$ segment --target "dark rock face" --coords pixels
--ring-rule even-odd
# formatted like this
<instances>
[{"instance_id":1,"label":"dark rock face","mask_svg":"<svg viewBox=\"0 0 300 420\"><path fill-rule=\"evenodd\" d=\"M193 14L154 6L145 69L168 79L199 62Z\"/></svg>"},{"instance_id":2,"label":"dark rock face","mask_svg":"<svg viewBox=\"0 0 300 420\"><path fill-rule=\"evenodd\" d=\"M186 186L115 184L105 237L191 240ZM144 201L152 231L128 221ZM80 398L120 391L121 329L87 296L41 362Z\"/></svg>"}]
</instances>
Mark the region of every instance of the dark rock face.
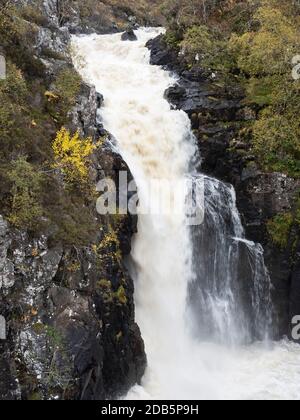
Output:
<instances>
[{"instance_id":1,"label":"dark rock face","mask_svg":"<svg viewBox=\"0 0 300 420\"><path fill-rule=\"evenodd\" d=\"M100 231L95 233L95 244L84 248L50 245L47 236L32 239L27 232L14 231L0 215L0 314L6 318L8 336L6 340L0 342L1 353L0 358L0 399L73 399L96 400L119 396L141 380L146 364L144 346L139 329L134 320L133 283L123 263L123 258L131 252L131 237L136 231L136 219L129 216L119 221L109 221L106 217L98 216L95 210L95 217L102 226ZM72 114L72 124L86 136L97 132L96 122L97 96L94 88L84 84ZM94 155L93 162L95 183L105 176L114 180L118 186L118 171L127 171L129 181L131 175L124 161L106 145L98 149ZM111 231L111 222L117 225Z\"/></svg>"},{"instance_id":2,"label":"dark rock face","mask_svg":"<svg viewBox=\"0 0 300 420\"><path fill-rule=\"evenodd\" d=\"M0 216L1 246L0 313L6 318L8 337L1 345L0 369L6 372L0 379L0 398L47 399L85 399L94 400L112 397L124 392L141 379L146 363L144 349L138 326L134 323L133 284L121 260L124 252L128 252L131 235L136 229L134 220L125 220L120 227L116 241L121 248L115 251L101 245L110 234L104 227L98 243L94 247L88 248L62 247L58 245L54 248L48 245L46 236L38 239L32 239L24 232L18 232L11 230L7 223Z\"/></svg>"},{"instance_id":3,"label":"dark rock face","mask_svg":"<svg viewBox=\"0 0 300 420\"><path fill-rule=\"evenodd\" d=\"M121 37L122 41L137 41L137 36L135 34L133 29L131 28L130 28L125 32L123 33Z\"/></svg>"},{"instance_id":4,"label":"dark rock face","mask_svg":"<svg viewBox=\"0 0 300 420\"><path fill-rule=\"evenodd\" d=\"M277 325L276 337L279 338L285 335L289 335L292 317L290 315L293 307L298 314L300 310L300 301L294 291L295 286L291 288L291 280L294 270L294 259L296 267L299 256L293 259L293 241L291 240L287 248L282 250L273 244L267 232L266 223L272 218L280 212L287 212L291 210L295 197L295 195L300 186L300 182L281 174L275 173L260 173L256 170L250 178L250 176L236 183L240 211L243 217L245 227L249 238L261 243L264 247L266 264L269 270L273 285L272 293L275 312L275 321Z\"/></svg>"},{"instance_id":5,"label":"dark rock face","mask_svg":"<svg viewBox=\"0 0 300 420\"><path fill-rule=\"evenodd\" d=\"M104 34L122 32L129 26L136 30L140 25L159 26L161 23L159 18L151 18L145 13L139 13L135 17L135 12L134 1L131 6L125 5L121 2L103 2L96 0L86 2L82 0L10 0L17 5L28 5L36 8L37 15L41 13L47 27L51 30L55 28L65 28L70 34L90 34L95 33Z\"/></svg>"},{"instance_id":6,"label":"dark rock face","mask_svg":"<svg viewBox=\"0 0 300 420\"><path fill-rule=\"evenodd\" d=\"M174 70L174 68L181 68L179 61L176 59L178 58L176 52L170 48L168 46L163 40L163 36L159 36L152 40L148 41L147 46L151 51L151 65L158 65L171 68Z\"/></svg>"},{"instance_id":7,"label":"dark rock face","mask_svg":"<svg viewBox=\"0 0 300 420\"><path fill-rule=\"evenodd\" d=\"M136 230L137 220L130 216L118 217L98 215L95 207L93 215L100 230L95 232L95 242L85 247L71 246L50 243L51 225L48 234L33 238L28 232L15 230L0 216L0 315L5 318L7 334L5 341L0 339L0 400L70 399L74 400L97 400L117 397L127 392L134 384L139 383L146 367L146 357L140 331L134 319L134 285L124 265L124 258L131 252L131 239ZM59 58L43 59L50 78L61 67L71 65L68 49L70 37L69 28L60 28L56 1L48 0L43 3L44 12L49 24L49 28L38 27L32 48L39 57L45 48L60 54ZM86 83L82 83L75 105L69 115L69 129L78 130L82 136L91 136L96 140L106 132L96 121L97 109L103 104L103 96ZM95 184L104 177L112 178L118 187L118 171L127 171L129 181L132 177L127 166L120 156L107 143L98 147L93 156L92 180ZM16 0L16 4L32 2L25 0Z\"/></svg>"},{"instance_id":8,"label":"dark rock face","mask_svg":"<svg viewBox=\"0 0 300 420\"><path fill-rule=\"evenodd\" d=\"M281 250L273 244L267 232L267 221L281 212L287 212L291 210L296 194L300 187L300 181L278 173L262 173L250 151L251 143L251 137L239 138L239 132L244 123L256 119L257 114L255 109L242 105L243 93L238 85L227 86L221 83L216 74L210 73L198 68L187 71L183 58L167 46L162 37L158 37L148 43L148 47L151 51L151 64L165 66L168 70L177 72L180 77L178 84L166 90L166 97L174 107L186 111L190 118L193 130L198 141L201 157L201 172L233 184L237 194L237 204L241 215L248 239L262 244L265 251L265 261L270 273L273 285L273 296L275 324L274 337L279 338L290 333L292 315L300 314L300 302L299 287L300 283L299 266L299 252L293 257L293 246L291 242L286 250Z\"/></svg>"}]
</instances>

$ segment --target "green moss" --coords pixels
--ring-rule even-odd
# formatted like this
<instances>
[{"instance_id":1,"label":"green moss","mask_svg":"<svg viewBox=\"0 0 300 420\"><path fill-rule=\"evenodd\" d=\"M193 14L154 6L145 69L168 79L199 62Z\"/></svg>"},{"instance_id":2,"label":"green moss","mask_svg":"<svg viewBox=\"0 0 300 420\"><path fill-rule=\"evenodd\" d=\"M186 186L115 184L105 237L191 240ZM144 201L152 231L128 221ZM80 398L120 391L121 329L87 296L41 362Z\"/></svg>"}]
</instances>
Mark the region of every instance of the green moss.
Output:
<instances>
[{"instance_id":1,"label":"green moss","mask_svg":"<svg viewBox=\"0 0 300 420\"><path fill-rule=\"evenodd\" d=\"M65 56L64 55L49 48L43 48L41 52L41 54L42 56L50 59L63 61L65 58Z\"/></svg>"},{"instance_id":2,"label":"green moss","mask_svg":"<svg viewBox=\"0 0 300 420\"><path fill-rule=\"evenodd\" d=\"M120 304L125 305L126 305L128 300L126 294L125 290L123 286L120 286L118 290L115 293L115 297Z\"/></svg>"},{"instance_id":3,"label":"green moss","mask_svg":"<svg viewBox=\"0 0 300 420\"><path fill-rule=\"evenodd\" d=\"M53 351L58 350L63 350L65 346L65 343L64 338L60 332L54 327L48 325L46 326L45 327L46 335L47 335L49 342L50 345Z\"/></svg>"},{"instance_id":4,"label":"green moss","mask_svg":"<svg viewBox=\"0 0 300 420\"><path fill-rule=\"evenodd\" d=\"M104 259L108 258L120 264L121 264L122 260L122 253L120 247L120 242L118 238L118 230L115 228L110 224L108 227L108 231L104 236L102 240L98 246L97 247L96 252L99 256L100 259Z\"/></svg>"},{"instance_id":5,"label":"green moss","mask_svg":"<svg viewBox=\"0 0 300 420\"><path fill-rule=\"evenodd\" d=\"M48 100L47 105L47 109L51 116L52 116L56 123L62 126L67 122L68 118L68 113L75 104L78 95L82 84L82 80L80 76L75 69L71 68L64 68L57 75L53 85L53 90L47 91L44 93Z\"/></svg>"},{"instance_id":6,"label":"green moss","mask_svg":"<svg viewBox=\"0 0 300 420\"><path fill-rule=\"evenodd\" d=\"M105 279L101 279L98 283L97 281L97 286L102 289L107 290L111 290L112 286L111 282L110 281Z\"/></svg>"},{"instance_id":7,"label":"green moss","mask_svg":"<svg viewBox=\"0 0 300 420\"><path fill-rule=\"evenodd\" d=\"M287 248L289 240L291 231L293 224L293 215L290 213L281 214L276 216L271 220L267 223L268 232L271 237L274 244L281 248Z\"/></svg>"},{"instance_id":8,"label":"green moss","mask_svg":"<svg viewBox=\"0 0 300 420\"><path fill-rule=\"evenodd\" d=\"M274 89L279 82L282 82L275 77L263 77L258 79L256 78L252 78L246 83L246 87L247 97L245 103L256 104L262 107L264 106L271 105L274 99Z\"/></svg>"},{"instance_id":9,"label":"green moss","mask_svg":"<svg viewBox=\"0 0 300 420\"><path fill-rule=\"evenodd\" d=\"M79 272L81 268L81 265L79 261L72 261L74 262L70 262L67 266L67 268L66 266L68 272L73 273Z\"/></svg>"},{"instance_id":10,"label":"green moss","mask_svg":"<svg viewBox=\"0 0 300 420\"><path fill-rule=\"evenodd\" d=\"M278 114L272 109L268 107L260 116L259 120L254 123L253 132L254 139L253 144L255 153L257 154L258 158L267 170L282 172L294 177L300 177L300 130L298 114L294 113L292 109L283 114Z\"/></svg>"},{"instance_id":11,"label":"green moss","mask_svg":"<svg viewBox=\"0 0 300 420\"><path fill-rule=\"evenodd\" d=\"M36 334L39 335L43 334L46 330L46 326L44 324L40 323L37 323L33 325L33 329Z\"/></svg>"},{"instance_id":12,"label":"green moss","mask_svg":"<svg viewBox=\"0 0 300 420\"><path fill-rule=\"evenodd\" d=\"M43 210L40 201L40 197L42 178L41 173L37 172L33 166L29 163L25 157L21 157L12 162L8 174L8 178L12 185L11 192L11 196L12 202L10 216L9 214L8 219L15 227L22 228L27 228L32 229L39 225Z\"/></svg>"},{"instance_id":13,"label":"green moss","mask_svg":"<svg viewBox=\"0 0 300 420\"><path fill-rule=\"evenodd\" d=\"M36 3L40 3L41 4L29 5L25 5L21 8L20 13L21 17L28 21L32 22L37 25L40 26L47 26L48 22L47 18L42 12L40 8L42 4L42 1L37 0Z\"/></svg>"},{"instance_id":14,"label":"green moss","mask_svg":"<svg viewBox=\"0 0 300 420\"><path fill-rule=\"evenodd\" d=\"M101 279L101 280L97 282L96 286L99 290L99 292L101 295L103 299L106 304L112 304L114 300L115 294L112 289L112 284L109 280L103 279Z\"/></svg>"},{"instance_id":15,"label":"green moss","mask_svg":"<svg viewBox=\"0 0 300 420\"><path fill-rule=\"evenodd\" d=\"M180 44L181 40L176 31L168 30L164 36L164 39L168 46L177 50L178 49L180 48Z\"/></svg>"}]
</instances>

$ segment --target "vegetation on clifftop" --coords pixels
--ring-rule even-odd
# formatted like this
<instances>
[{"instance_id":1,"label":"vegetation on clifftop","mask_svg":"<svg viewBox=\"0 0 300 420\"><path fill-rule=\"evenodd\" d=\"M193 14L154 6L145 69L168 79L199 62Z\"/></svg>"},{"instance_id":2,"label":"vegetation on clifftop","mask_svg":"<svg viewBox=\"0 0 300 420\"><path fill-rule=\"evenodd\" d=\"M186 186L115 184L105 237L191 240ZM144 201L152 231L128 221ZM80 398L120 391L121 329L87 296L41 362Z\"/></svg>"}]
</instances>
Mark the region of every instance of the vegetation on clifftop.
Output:
<instances>
[{"instance_id":1,"label":"vegetation on clifftop","mask_svg":"<svg viewBox=\"0 0 300 420\"><path fill-rule=\"evenodd\" d=\"M295 57L300 54L300 5L298 1L283 0L229 1L207 0L203 2L182 0L174 1L167 1L165 3L165 11L170 26L165 40L183 51L189 66L200 66L212 71L218 71L225 79L232 77L244 87L246 97L245 102L257 111L257 119L253 123L252 149L264 170L282 172L294 177L300 177L300 130L299 109L300 77L295 81ZM294 66L294 78L292 71Z\"/></svg>"},{"instance_id":2,"label":"vegetation on clifftop","mask_svg":"<svg viewBox=\"0 0 300 420\"><path fill-rule=\"evenodd\" d=\"M75 104L82 85L81 78L66 60L62 68L58 68L52 75L48 74L44 65L34 48L37 29L36 24L44 24L46 20L37 19L37 14L27 6L15 9L9 1L0 7L0 51L7 59L7 78L0 81L0 188L1 212L15 227L29 230L33 235L51 231L51 238L72 245L89 243L95 235L95 218L92 211L95 207L95 198L90 193L88 173L88 158L96 146L92 143L92 139L80 139L78 135L61 128L70 126L70 111ZM75 178L79 181L84 179L85 187L82 187L83 182L71 183Z\"/></svg>"},{"instance_id":3,"label":"vegetation on clifftop","mask_svg":"<svg viewBox=\"0 0 300 420\"><path fill-rule=\"evenodd\" d=\"M164 12L168 22L168 29L165 39L168 44L182 54L188 68L195 67L203 68L209 73L217 74L217 83L225 87L232 86L234 90L238 84L244 92L243 105L252 111L251 118L245 122L239 122L240 130L238 136L240 143L244 141L243 155L248 154L250 160L260 164L261 169L268 172L279 172L295 178L300 178L300 103L299 99L300 89L300 2L295 0L205 0L201 2L194 0L165 0L164 5ZM277 215L267 222L267 231L274 245L282 249L292 247L295 251L299 243L300 219L300 203L297 191L292 209Z\"/></svg>"},{"instance_id":4,"label":"vegetation on clifftop","mask_svg":"<svg viewBox=\"0 0 300 420\"><path fill-rule=\"evenodd\" d=\"M103 0L61 0L58 2L59 22L62 26L63 25L71 21L74 14L74 9L78 15L83 25L90 24L94 27L104 31L113 28L125 29L128 25L128 18L135 17L140 24L148 25L162 23L160 8L161 0Z\"/></svg>"}]
</instances>

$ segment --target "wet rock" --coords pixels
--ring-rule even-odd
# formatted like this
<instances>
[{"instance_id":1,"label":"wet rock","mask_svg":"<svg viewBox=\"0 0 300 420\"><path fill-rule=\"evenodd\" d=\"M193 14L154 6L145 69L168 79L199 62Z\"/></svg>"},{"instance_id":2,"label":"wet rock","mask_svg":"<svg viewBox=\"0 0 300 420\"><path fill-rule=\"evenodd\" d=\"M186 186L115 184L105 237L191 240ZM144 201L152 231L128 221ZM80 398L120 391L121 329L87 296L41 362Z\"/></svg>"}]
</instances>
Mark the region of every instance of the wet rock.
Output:
<instances>
[{"instance_id":1,"label":"wet rock","mask_svg":"<svg viewBox=\"0 0 300 420\"><path fill-rule=\"evenodd\" d=\"M131 28L130 28L125 32L123 33L121 37L122 41L137 41L137 36L135 34L133 29Z\"/></svg>"},{"instance_id":2,"label":"wet rock","mask_svg":"<svg viewBox=\"0 0 300 420\"><path fill-rule=\"evenodd\" d=\"M150 61L151 65L157 65L175 69L176 67L177 71L181 66L178 60L178 54L165 43L163 35L161 35L149 41L146 45L151 52Z\"/></svg>"},{"instance_id":3,"label":"wet rock","mask_svg":"<svg viewBox=\"0 0 300 420\"><path fill-rule=\"evenodd\" d=\"M101 103L99 95L96 91L95 87L85 83L82 83L80 92L77 97L76 104L71 111L69 115L73 125L69 128L78 129L82 136L89 136L94 137L97 129L96 126L96 116L98 107Z\"/></svg>"},{"instance_id":4,"label":"wet rock","mask_svg":"<svg viewBox=\"0 0 300 420\"><path fill-rule=\"evenodd\" d=\"M97 92L96 95L97 107L99 110L102 106L104 102L104 97L101 93Z\"/></svg>"},{"instance_id":5,"label":"wet rock","mask_svg":"<svg viewBox=\"0 0 300 420\"><path fill-rule=\"evenodd\" d=\"M182 79L177 86L170 87L165 93L165 96L173 106L186 112L191 116L196 113L197 114L204 111L209 113L214 118L219 121L234 120L236 119L236 115L240 107L239 101L228 100L217 96L216 91L206 83L192 82Z\"/></svg>"}]
</instances>

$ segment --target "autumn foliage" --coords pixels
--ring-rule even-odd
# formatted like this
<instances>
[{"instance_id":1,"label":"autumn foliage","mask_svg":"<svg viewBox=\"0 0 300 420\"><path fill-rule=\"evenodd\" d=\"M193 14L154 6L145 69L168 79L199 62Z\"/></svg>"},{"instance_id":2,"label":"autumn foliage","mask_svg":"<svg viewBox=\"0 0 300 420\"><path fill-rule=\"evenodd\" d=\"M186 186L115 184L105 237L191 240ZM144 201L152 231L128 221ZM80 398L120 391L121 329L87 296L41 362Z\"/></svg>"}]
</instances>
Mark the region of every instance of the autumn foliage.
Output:
<instances>
[{"instance_id":1,"label":"autumn foliage","mask_svg":"<svg viewBox=\"0 0 300 420\"><path fill-rule=\"evenodd\" d=\"M73 136L64 126L57 134L52 146L55 160L54 167L61 170L65 177L68 183L74 183L76 182L81 183L86 181L88 177L89 158L96 146L93 143L91 138L81 139L78 131Z\"/></svg>"}]
</instances>

